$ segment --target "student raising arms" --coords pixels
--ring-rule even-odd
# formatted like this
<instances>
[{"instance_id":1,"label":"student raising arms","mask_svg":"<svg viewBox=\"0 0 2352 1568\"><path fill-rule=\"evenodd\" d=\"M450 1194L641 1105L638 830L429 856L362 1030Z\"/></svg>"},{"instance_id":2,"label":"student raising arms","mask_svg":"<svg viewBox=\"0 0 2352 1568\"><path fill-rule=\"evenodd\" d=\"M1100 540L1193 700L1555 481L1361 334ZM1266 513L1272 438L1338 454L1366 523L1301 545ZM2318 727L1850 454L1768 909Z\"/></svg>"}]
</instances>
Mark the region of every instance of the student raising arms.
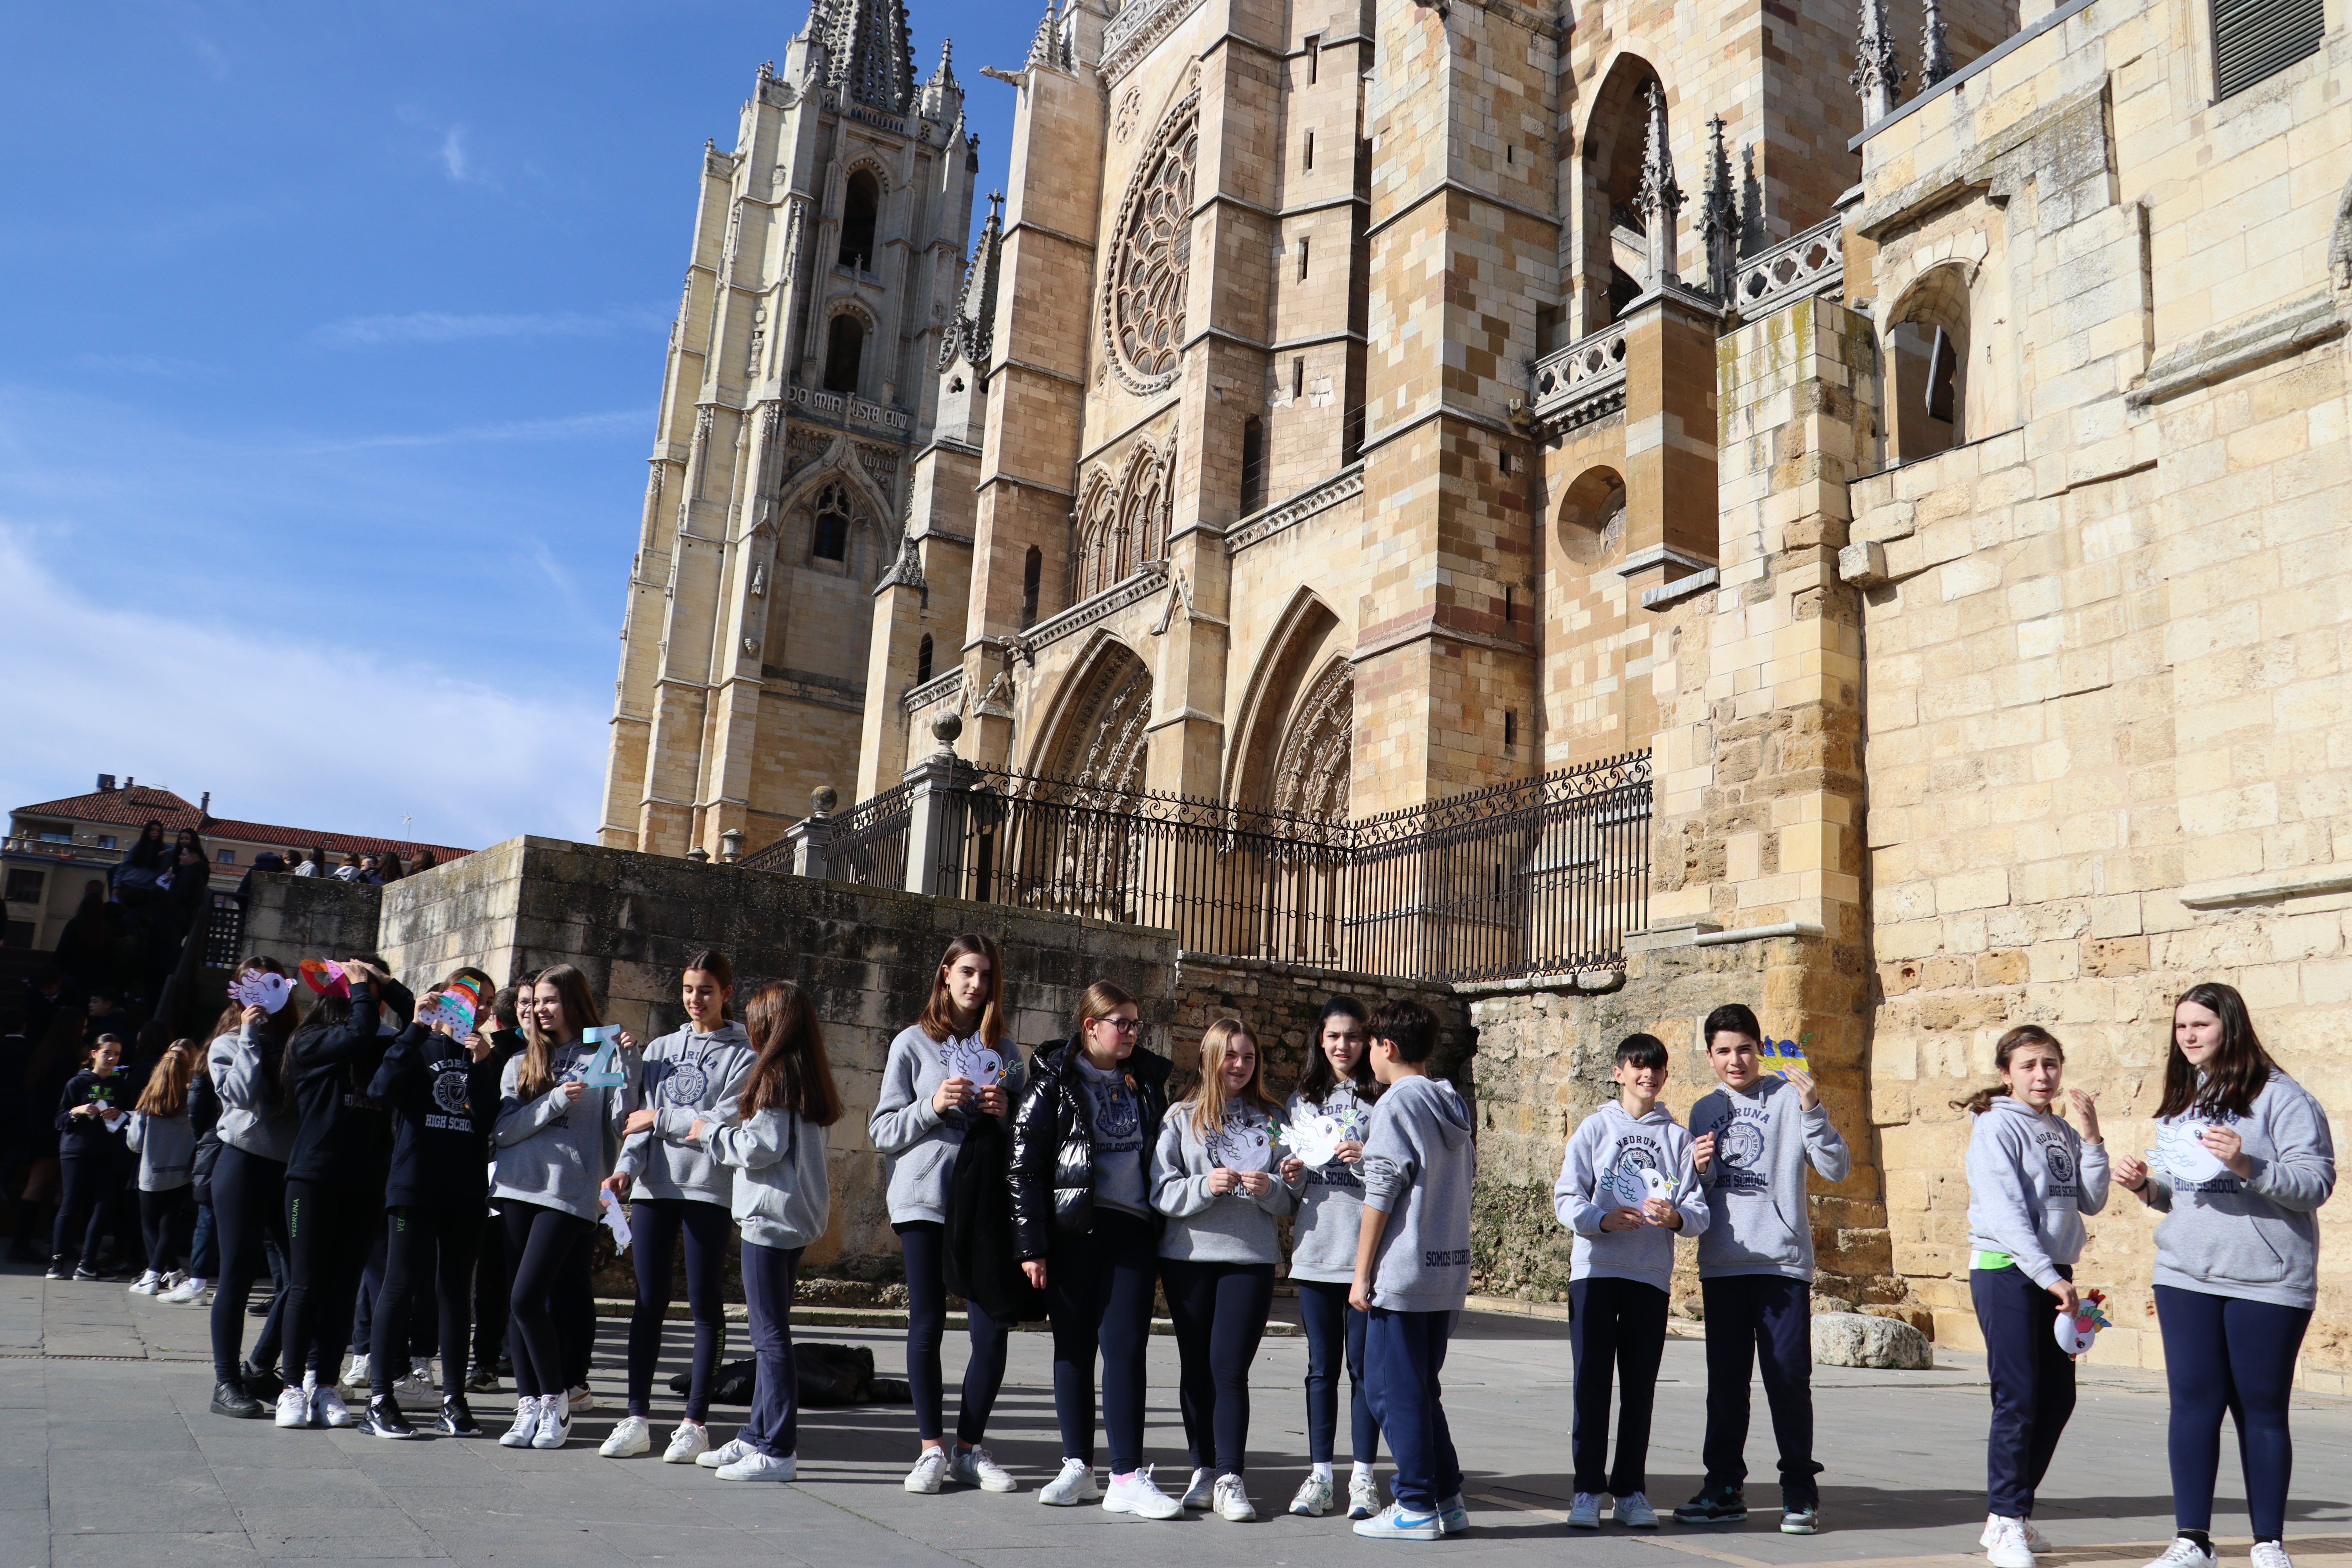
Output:
<instances>
[{"instance_id":1,"label":"student raising arms","mask_svg":"<svg viewBox=\"0 0 2352 1568\"><path fill-rule=\"evenodd\" d=\"M1318 1518L1332 1507L1339 1376L1343 1361L1350 1385L1351 1472L1346 1517L1366 1520L1381 1510L1374 1473L1381 1431L1371 1414L1363 1367L1366 1315L1349 1305L1364 1191L1360 1172L1362 1140L1379 1089L1367 1053L1367 1010L1352 998L1336 997L1326 1003L1318 1026L1317 1043L1285 1108L1285 1122L1296 1130L1303 1118L1326 1117L1344 1121L1353 1130L1339 1140L1326 1164L1306 1167L1288 1275L1296 1287L1308 1346L1306 1389L1310 1470L1288 1508L1293 1514Z\"/></svg>"},{"instance_id":2,"label":"student raising arms","mask_svg":"<svg viewBox=\"0 0 2352 1568\"><path fill-rule=\"evenodd\" d=\"M2049 1032L2029 1024L2008 1031L1995 1047L2001 1083L1954 1105L1973 1116L1966 1165L1969 1189L1970 1290L1988 1352L1993 1406L1988 1447L1988 1520L1981 1540L1993 1568L2035 1568L2035 1552L2050 1546L2030 1521L2036 1493L2075 1404L2075 1366L2053 1332L2057 1312L2076 1306L2072 1269L2086 1241L2083 1216L2102 1211L2108 1196L2109 1169L2094 1098L2077 1089L2069 1096L2082 1131L2055 1114L2063 1071L2063 1049Z\"/></svg>"},{"instance_id":3,"label":"student raising arms","mask_svg":"<svg viewBox=\"0 0 2352 1568\"><path fill-rule=\"evenodd\" d=\"M945 1447L940 1348L945 1319L946 1217L959 1152L976 1116L1008 1121L1022 1082L1017 1049L1004 1037L1001 959L994 942L978 934L952 937L940 961L921 1017L892 1040L868 1133L887 1165L887 1203L892 1225L901 1242L908 1295L907 1367L922 1448L903 1486L911 1493L938 1493L944 1479L1002 1493L1017 1489L1017 1482L982 1447L989 1417L1004 1377L1007 1331L977 1300L966 1302L970 1352L960 1392L957 1441L951 1457ZM1002 1079L985 1086L965 1074L992 1054L1001 1065Z\"/></svg>"},{"instance_id":4,"label":"student raising arms","mask_svg":"<svg viewBox=\"0 0 2352 1568\"><path fill-rule=\"evenodd\" d=\"M2116 1179L2160 1214L2153 1287L2165 1349L2170 1405L2168 1450L2179 1536L2150 1568L2211 1568L2216 1559L2210 1533L2223 1413L2236 1419L2252 1534L2252 1568L2293 1568L2283 1541L2293 1454L2287 1408L2294 1366L2315 1305L2319 1208L2332 1194L2336 1175L2330 1126L2316 1099L2281 1070L2263 1047L2239 992L2210 982L2190 987L2176 1003L2153 1165L2126 1156L2116 1161Z\"/></svg>"},{"instance_id":5,"label":"student raising arms","mask_svg":"<svg viewBox=\"0 0 2352 1568\"><path fill-rule=\"evenodd\" d=\"M730 1212L742 1235L741 1269L757 1372L751 1411L735 1440L696 1458L730 1481L791 1481L796 1472L797 1386L789 1318L797 1267L804 1248L824 1235L829 1221L827 1131L843 1113L814 1010L803 990L789 982L772 982L754 993L745 1010L750 1041L757 1055L738 1099L688 1125L688 1142L709 1148L711 1157L735 1173Z\"/></svg>"},{"instance_id":6,"label":"student raising arms","mask_svg":"<svg viewBox=\"0 0 2352 1568\"><path fill-rule=\"evenodd\" d=\"M212 1413L234 1418L257 1418L268 1413L245 1388L241 1352L247 1303L254 1282L265 1268L265 1237L283 1250L285 1162L291 1152L294 1122L278 1082L286 1044L300 1016L289 990L274 1012L260 1005L231 1005L215 1026L207 1061L222 1110L216 1130L222 1144L211 1178L221 1274L211 1308L210 1325L216 1384L210 1405ZM254 973L285 973L274 959L247 959L236 978ZM283 1300L272 1302L282 1330Z\"/></svg>"},{"instance_id":7,"label":"student raising arms","mask_svg":"<svg viewBox=\"0 0 2352 1568\"><path fill-rule=\"evenodd\" d=\"M753 1049L729 1009L735 977L725 954L706 949L688 959L680 977L687 1026L656 1039L646 1048L639 1087L641 1105L628 1116L618 1167L604 1184L617 1196L633 1196L630 1214L636 1291L628 1340L627 1412L599 1448L602 1457L621 1458L648 1451L650 1397L672 1290L673 1268L683 1240L695 1342L684 1415L665 1447L664 1462L688 1463L710 1447L706 1427L710 1380L725 1345L724 1265L734 1184L732 1173L686 1135L690 1125L734 1100L753 1060Z\"/></svg>"},{"instance_id":8,"label":"student raising arms","mask_svg":"<svg viewBox=\"0 0 2352 1568\"><path fill-rule=\"evenodd\" d=\"M621 1128L635 1100L635 1041L625 1030L614 1037L623 1054L618 1088L582 1081L599 1047L583 1040L584 1031L602 1026L599 1010L583 973L568 964L541 972L524 1016L527 1047L504 1068L493 1138L496 1148L492 1194L501 1215L512 1281L509 1319L518 1399L514 1425L499 1441L510 1447L561 1448L569 1439L571 1414L555 1295L573 1254L588 1248L598 1215L600 1184L618 1157Z\"/></svg>"}]
</instances>

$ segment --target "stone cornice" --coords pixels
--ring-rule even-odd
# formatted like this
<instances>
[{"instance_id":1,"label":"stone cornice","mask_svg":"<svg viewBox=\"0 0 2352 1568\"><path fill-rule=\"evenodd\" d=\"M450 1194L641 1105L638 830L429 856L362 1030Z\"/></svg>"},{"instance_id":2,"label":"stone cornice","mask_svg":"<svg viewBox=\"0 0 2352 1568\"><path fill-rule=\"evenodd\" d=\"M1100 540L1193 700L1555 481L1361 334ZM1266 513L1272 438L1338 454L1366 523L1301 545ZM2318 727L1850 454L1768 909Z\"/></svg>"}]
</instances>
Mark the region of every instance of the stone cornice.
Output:
<instances>
[{"instance_id":1,"label":"stone cornice","mask_svg":"<svg viewBox=\"0 0 2352 1568\"><path fill-rule=\"evenodd\" d=\"M1364 465L1360 461L1282 502L1239 522L1226 531L1226 544L1229 554L1236 554L1343 501L1360 495L1364 487Z\"/></svg>"},{"instance_id":2,"label":"stone cornice","mask_svg":"<svg viewBox=\"0 0 2352 1568\"><path fill-rule=\"evenodd\" d=\"M1107 26L1103 39L1103 54L1098 68L1099 75L1107 88L1118 80L1202 4L1203 0L1132 0Z\"/></svg>"},{"instance_id":3,"label":"stone cornice","mask_svg":"<svg viewBox=\"0 0 2352 1568\"><path fill-rule=\"evenodd\" d=\"M1151 595L1168 586L1169 563L1155 561L1142 563L1134 574L1074 606L1039 622L1022 633L1010 635L1000 640L1013 647L1017 656L1033 660L1036 652Z\"/></svg>"}]
</instances>

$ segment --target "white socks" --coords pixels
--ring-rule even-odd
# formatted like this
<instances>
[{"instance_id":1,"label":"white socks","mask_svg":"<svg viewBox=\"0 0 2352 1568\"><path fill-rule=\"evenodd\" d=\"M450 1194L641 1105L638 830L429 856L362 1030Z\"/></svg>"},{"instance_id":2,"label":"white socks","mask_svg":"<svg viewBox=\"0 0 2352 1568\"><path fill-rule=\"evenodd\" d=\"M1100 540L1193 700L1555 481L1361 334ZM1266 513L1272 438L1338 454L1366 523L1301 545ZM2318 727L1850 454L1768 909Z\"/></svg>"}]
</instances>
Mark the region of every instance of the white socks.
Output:
<instances>
[{"instance_id":1,"label":"white socks","mask_svg":"<svg viewBox=\"0 0 2352 1568\"><path fill-rule=\"evenodd\" d=\"M1333 1466L1331 1462L1324 1461L1312 1463L1312 1471L1317 1478L1328 1482L1333 1480Z\"/></svg>"},{"instance_id":2,"label":"white socks","mask_svg":"<svg viewBox=\"0 0 2352 1568\"><path fill-rule=\"evenodd\" d=\"M1374 1466L1361 1462L1353 1462L1351 1468L1351 1480L1360 1481L1370 1481L1374 1475Z\"/></svg>"}]
</instances>

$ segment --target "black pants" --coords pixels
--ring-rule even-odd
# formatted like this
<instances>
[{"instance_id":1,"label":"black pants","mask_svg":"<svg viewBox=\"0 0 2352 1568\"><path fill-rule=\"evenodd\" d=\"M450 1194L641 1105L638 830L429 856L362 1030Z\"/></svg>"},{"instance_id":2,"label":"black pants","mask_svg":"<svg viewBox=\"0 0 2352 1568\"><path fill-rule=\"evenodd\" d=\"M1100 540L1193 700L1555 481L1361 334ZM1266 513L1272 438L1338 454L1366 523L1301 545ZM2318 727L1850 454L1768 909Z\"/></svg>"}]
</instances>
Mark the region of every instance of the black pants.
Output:
<instances>
[{"instance_id":1,"label":"black pants","mask_svg":"<svg viewBox=\"0 0 2352 1568\"><path fill-rule=\"evenodd\" d=\"M54 1216L51 1256L79 1267L95 1268L109 1216L110 1206L120 1184L119 1161L110 1152L60 1155L61 1196Z\"/></svg>"},{"instance_id":2,"label":"black pants","mask_svg":"<svg viewBox=\"0 0 2352 1568\"><path fill-rule=\"evenodd\" d=\"M592 1276L595 1223L587 1221L587 1228L580 1233L561 1265L552 1303L565 1390L585 1386L590 1377L596 1327Z\"/></svg>"},{"instance_id":3,"label":"black pants","mask_svg":"<svg viewBox=\"0 0 2352 1568\"><path fill-rule=\"evenodd\" d=\"M567 1382L566 1349L559 1321L558 1295L572 1286L570 1265L573 1252L584 1253L593 1230L592 1222L567 1212L502 1197L499 1202L509 1256L514 1261L509 1310L516 1390L528 1396L564 1394L572 1384ZM587 1303L593 1325L593 1300Z\"/></svg>"},{"instance_id":4,"label":"black pants","mask_svg":"<svg viewBox=\"0 0 2352 1568\"><path fill-rule=\"evenodd\" d=\"M1274 1265L1202 1262L1168 1258L1160 1263L1180 1353L1180 1404L1193 1467L1236 1477L1244 1473L1250 1412L1249 1374L1270 1313Z\"/></svg>"},{"instance_id":5,"label":"black pants","mask_svg":"<svg viewBox=\"0 0 2352 1568\"><path fill-rule=\"evenodd\" d=\"M927 1442L942 1440L944 1386L940 1353L945 1329L944 1229L939 1223L918 1221L895 1226L901 1243L908 1296L908 1321L906 1347L907 1373L918 1421L919 1436ZM993 1404L1001 1390L1006 1363L1007 1332L977 1301L966 1301L970 1352L961 1387L957 1437L961 1444L976 1445L982 1442Z\"/></svg>"},{"instance_id":6,"label":"black pants","mask_svg":"<svg viewBox=\"0 0 2352 1568\"><path fill-rule=\"evenodd\" d=\"M253 1285L267 1265L266 1241L281 1248L284 1227L284 1164L225 1144L215 1165L212 1185L221 1270L209 1316L216 1383L236 1383L247 1309ZM281 1345L285 1291L282 1281L273 1295L270 1315L255 1347L255 1363L261 1366L274 1365L276 1357L268 1352Z\"/></svg>"},{"instance_id":7,"label":"black pants","mask_svg":"<svg viewBox=\"0 0 2352 1568\"><path fill-rule=\"evenodd\" d=\"M1295 1279L1308 1348L1306 1384L1310 1462L1329 1464L1334 1457L1338 1413L1338 1385L1340 1364L1344 1362L1350 1385L1351 1460L1370 1466L1377 1459L1381 1430L1372 1415L1364 1371L1366 1314L1349 1305L1349 1284Z\"/></svg>"},{"instance_id":8,"label":"black pants","mask_svg":"<svg viewBox=\"0 0 2352 1568\"><path fill-rule=\"evenodd\" d=\"M320 1386L332 1384L370 1247L382 1219L381 1178L309 1180L290 1177L285 1182L289 1275L280 1359L280 1376L289 1384L300 1384L306 1371L316 1372Z\"/></svg>"},{"instance_id":9,"label":"black pants","mask_svg":"<svg viewBox=\"0 0 2352 1568\"><path fill-rule=\"evenodd\" d=\"M504 1224L489 1215L486 1207L477 1263L472 1362L475 1368L494 1370L500 1356L507 1353L509 1307L512 1280L506 1250Z\"/></svg>"},{"instance_id":10,"label":"black pants","mask_svg":"<svg viewBox=\"0 0 2352 1568\"><path fill-rule=\"evenodd\" d=\"M745 1241L741 1247L741 1269L747 1302L748 1326L757 1364L751 1408L738 1436L756 1450L772 1458L796 1456L798 1402L796 1368L792 1347L789 1315L802 1248L777 1249Z\"/></svg>"},{"instance_id":11,"label":"black pants","mask_svg":"<svg viewBox=\"0 0 2352 1568\"><path fill-rule=\"evenodd\" d=\"M193 1279L216 1280L219 1273L219 1258L214 1215L211 1202L199 1200L194 1208L195 1219L190 1241L186 1270Z\"/></svg>"},{"instance_id":12,"label":"black pants","mask_svg":"<svg viewBox=\"0 0 2352 1568\"><path fill-rule=\"evenodd\" d=\"M147 1269L159 1274L169 1272L185 1254L193 1223L190 1186L185 1185L163 1191L140 1190L139 1197L141 1222Z\"/></svg>"},{"instance_id":13,"label":"black pants","mask_svg":"<svg viewBox=\"0 0 2352 1568\"><path fill-rule=\"evenodd\" d=\"M2032 1514L2036 1493L2076 1403L2075 1366L2055 1340L2056 1300L2018 1268L1970 1270L1970 1293L1987 1350L1991 1398L1987 1468L1989 1512L2007 1518L2027 1518ZM2071 1280L2072 1268L2061 1267L2060 1273Z\"/></svg>"},{"instance_id":14,"label":"black pants","mask_svg":"<svg viewBox=\"0 0 2352 1568\"><path fill-rule=\"evenodd\" d=\"M1055 1399L1064 1457L1095 1460L1095 1363L1098 1349L1103 1363L1103 1423L1109 1439L1113 1474L1127 1474L1140 1466L1146 1407L1146 1355L1159 1263L1154 1226L1143 1218L1115 1210L1098 1208L1091 1232L1084 1237L1056 1235L1048 1261L1048 1308L1054 1340Z\"/></svg>"},{"instance_id":15,"label":"black pants","mask_svg":"<svg viewBox=\"0 0 2352 1568\"><path fill-rule=\"evenodd\" d=\"M2226 1410L2237 1430L2252 1536L2258 1541L2282 1539L2294 1458L2288 1410L2294 1363L2313 1310L2238 1299L2160 1284L2153 1289L2166 1352L2170 1412L2168 1444L2178 1529L2209 1531L2220 1455L2220 1426Z\"/></svg>"},{"instance_id":16,"label":"black pants","mask_svg":"<svg viewBox=\"0 0 2352 1568\"><path fill-rule=\"evenodd\" d=\"M673 1268L682 1237L695 1337L685 1416L698 1423L707 1419L710 1379L724 1352L726 1334L723 1277L724 1254L733 1236L729 1208L706 1201L639 1199L629 1205L636 1291L628 1340L627 1410L631 1415L647 1416L667 1313L672 1296Z\"/></svg>"},{"instance_id":17,"label":"black pants","mask_svg":"<svg viewBox=\"0 0 2352 1568\"><path fill-rule=\"evenodd\" d=\"M1775 1274L1732 1276L1702 1281L1708 1381L1706 1426L1703 1454L1708 1488L1740 1488L1747 1475L1745 1450L1750 1415L1750 1378L1759 1362L1778 1448L1782 1508L1817 1508L1820 1465L1812 1459L1813 1415L1811 1398L1810 1283Z\"/></svg>"},{"instance_id":18,"label":"black pants","mask_svg":"<svg viewBox=\"0 0 2352 1568\"><path fill-rule=\"evenodd\" d=\"M370 1370L373 1394L390 1397L394 1383L407 1370L409 1357L401 1354L398 1342L429 1284L437 1310L437 1343L461 1347L468 1342L474 1267L484 1215L479 1205L457 1209L404 1206L387 1211L384 1274L373 1314ZM463 1395L467 1372L463 1354L445 1354L441 1360L444 1397Z\"/></svg>"},{"instance_id":19,"label":"black pants","mask_svg":"<svg viewBox=\"0 0 2352 1568\"><path fill-rule=\"evenodd\" d=\"M1616 1278L1591 1277L1572 1282L1570 1334L1573 1361L1573 1417L1571 1444L1575 1492L1626 1497L1646 1491L1646 1454L1670 1305L1668 1292L1646 1282ZM1609 1426L1613 1373L1616 1379L1619 1416L1616 1465L1608 1467Z\"/></svg>"},{"instance_id":20,"label":"black pants","mask_svg":"<svg viewBox=\"0 0 2352 1568\"><path fill-rule=\"evenodd\" d=\"M386 1273L390 1227L387 1209L387 1225L380 1229L364 1267L355 1305L350 1347L352 1354L370 1356L372 1375L374 1358L388 1353L396 1366L404 1373L412 1360L429 1358L439 1352L439 1317L433 1293L420 1289L412 1296L408 1316L400 1327L405 1331L386 1337L381 1349L375 1329L375 1308L383 1294Z\"/></svg>"}]
</instances>

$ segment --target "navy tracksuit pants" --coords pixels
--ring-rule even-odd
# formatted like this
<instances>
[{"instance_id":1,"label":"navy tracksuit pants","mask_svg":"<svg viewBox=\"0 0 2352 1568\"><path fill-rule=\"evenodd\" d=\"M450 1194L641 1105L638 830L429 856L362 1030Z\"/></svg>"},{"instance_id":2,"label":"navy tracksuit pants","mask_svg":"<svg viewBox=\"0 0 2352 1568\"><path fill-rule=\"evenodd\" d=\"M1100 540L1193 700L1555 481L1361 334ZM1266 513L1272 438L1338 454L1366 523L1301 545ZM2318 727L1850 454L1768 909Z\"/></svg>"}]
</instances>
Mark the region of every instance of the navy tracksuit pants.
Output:
<instances>
[{"instance_id":1,"label":"navy tracksuit pants","mask_svg":"<svg viewBox=\"0 0 2352 1568\"><path fill-rule=\"evenodd\" d=\"M2006 1518L2027 1518L2032 1514L2036 1490L2047 1469L2076 1401L2075 1366L2055 1340L2056 1299L2014 1266L1998 1269L1971 1269L1969 1283L1988 1354L1992 1406L1987 1460L1989 1512ZM2061 1265L2060 1273L2071 1280L2072 1268Z\"/></svg>"},{"instance_id":2,"label":"navy tracksuit pants","mask_svg":"<svg viewBox=\"0 0 2352 1568\"><path fill-rule=\"evenodd\" d=\"M1394 1466L1391 1494L1406 1513L1422 1516L1434 1511L1439 1502L1460 1493L1464 1478L1442 1403L1441 1373L1451 1332L1458 1314L1451 1311L1394 1311L1374 1306L1368 1316L1365 1353L1366 1373L1375 1416L1389 1443Z\"/></svg>"},{"instance_id":3,"label":"navy tracksuit pants","mask_svg":"<svg viewBox=\"0 0 2352 1568\"><path fill-rule=\"evenodd\" d=\"M1669 1294L1653 1284L1621 1278L1590 1277L1571 1282L1570 1335L1573 1359L1573 1418L1571 1442L1575 1492L1624 1496L1646 1492L1646 1453L1668 1316ZM1609 1423L1613 1375L1619 1413L1616 1466L1608 1468Z\"/></svg>"},{"instance_id":4,"label":"navy tracksuit pants","mask_svg":"<svg viewBox=\"0 0 2352 1568\"><path fill-rule=\"evenodd\" d=\"M1751 1375L1759 1363L1778 1447L1782 1508L1817 1508L1820 1465L1813 1460L1813 1415L1811 1396L1810 1283L1777 1274L1735 1275L1702 1280L1708 1381L1706 1436L1703 1447L1706 1488L1742 1488L1747 1473L1745 1449L1749 1423Z\"/></svg>"}]
</instances>

